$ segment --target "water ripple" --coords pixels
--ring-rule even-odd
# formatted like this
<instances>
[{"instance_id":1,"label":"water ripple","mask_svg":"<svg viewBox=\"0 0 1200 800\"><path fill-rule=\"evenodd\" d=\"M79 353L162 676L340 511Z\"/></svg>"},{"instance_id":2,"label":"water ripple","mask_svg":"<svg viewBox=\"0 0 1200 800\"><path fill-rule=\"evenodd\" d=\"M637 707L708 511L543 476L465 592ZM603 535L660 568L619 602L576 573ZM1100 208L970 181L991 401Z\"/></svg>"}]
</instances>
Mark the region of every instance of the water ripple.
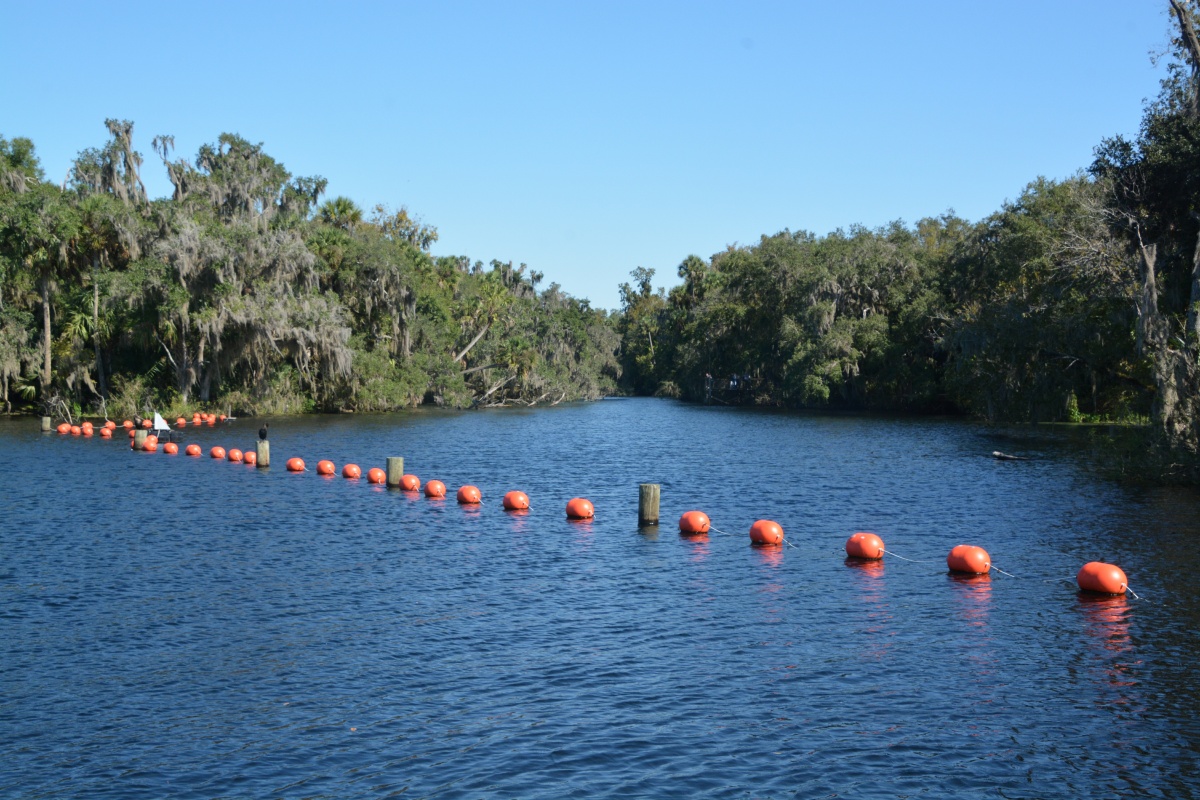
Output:
<instances>
[{"instance_id":1,"label":"water ripple","mask_svg":"<svg viewBox=\"0 0 1200 800\"><path fill-rule=\"evenodd\" d=\"M0 496L0 764L0 796L25 798L394 797L946 797L1196 796L1200 698L1191 681L1200 611L1200 502L1188 491L1123 489L1096 482L1077 469L1069 440L1037 438L1035 462L995 463L990 430L954 421L828 417L622 400L538 411L271 420L273 468L260 470L208 459L132 453L123 443L39 435L29 420L0 421L0 450L11 471ZM480 509L280 468L291 455L371 466L402 454L409 472L484 491ZM1095 559L1120 562L1148 600L1080 598L1071 583L1080 563ZM948 577L944 554L958 542L986 546L997 565L1019 577ZM891 551L922 562L848 563L840 547L855 530L878 531ZM200 445L252 448L257 421L184 433ZM662 484L662 528L636 527L637 483ZM745 531L760 516L781 522L792 547L752 548ZM724 534L680 538L672 522L692 507L706 511ZM568 523L562 509L577 494L596 503L594 522ZM534 499L529 515L504 513L498 498L518 488Z\"/></svg>"}]
</instances>

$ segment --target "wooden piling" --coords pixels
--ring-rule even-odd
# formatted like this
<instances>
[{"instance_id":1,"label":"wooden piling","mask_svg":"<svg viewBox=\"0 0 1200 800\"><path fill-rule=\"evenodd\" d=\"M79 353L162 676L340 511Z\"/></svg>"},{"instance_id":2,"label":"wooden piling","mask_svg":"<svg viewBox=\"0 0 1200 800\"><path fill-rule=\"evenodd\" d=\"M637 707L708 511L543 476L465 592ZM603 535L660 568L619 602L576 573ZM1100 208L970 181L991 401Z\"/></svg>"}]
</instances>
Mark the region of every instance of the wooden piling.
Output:
<instances>
[{"instance_id":1,"label":"wooden piling","mask_svg":"<svg viewBox=\"0 0 1200 800\"><path fill-rule=\"evenodd\" d=\"M389 487L399 487L404 473L404 461L403 457L386 457L386 485Z\"/></svg>"},{"instance_id":2,"label":"wooden piling","mask_svg":"<svg viewBox=\"0 0 1200 800\"><path fill-rule=\"evenodd\" d=\"M147 429L140 428L135 431L134 440L134 449L140 451L142 450L145 441L150 432Z\"/></svg>"},{"instance_id":3,"label":"wooden piling","mask_svg":"<svg viewBox=\"0 0 1200 800\"><path fill-rule=\"evenodd\" d=\"M659 522L660 484L639 484L639 507L638 512L639 526L656 526Z\"/></svg>"},{"instance_id":4,"label":"wooden piling","mask_svg":"<svg viewBox=\"0 0 1200 800\"><path fill-rule=\"evenodd\" d=\"M41 416L41 431L44 433L48 433L53 430L52 425L52 418L48 416Z\"/></svg>"},{"instance_id":5,"label":"wooden piling","mask_svg":"<svg viewBox=\"0 0 1200 800\"><path fill-rule=\"evenodd\" d=\"M256 466L259 468L265 468L269 467L269 441L265 439L259 439L256 444Z\"/></svg>"}]
</instances>

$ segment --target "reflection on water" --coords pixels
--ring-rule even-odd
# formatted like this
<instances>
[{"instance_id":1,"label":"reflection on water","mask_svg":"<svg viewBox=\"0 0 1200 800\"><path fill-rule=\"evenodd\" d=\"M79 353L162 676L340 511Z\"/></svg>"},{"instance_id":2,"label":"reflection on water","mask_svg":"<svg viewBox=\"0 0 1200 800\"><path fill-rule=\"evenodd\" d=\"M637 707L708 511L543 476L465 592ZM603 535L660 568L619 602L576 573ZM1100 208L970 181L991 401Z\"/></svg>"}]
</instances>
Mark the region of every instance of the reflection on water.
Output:
<instances>
[{"instance_id":1,"label":"reflection on water","mask_svg":"<svg viewBox=\"0 0 1200 800\"><path fill-rule=\"evenodd\" d=\"M1085 621L1085 629L1089 635L1105 649L1115 654L1127 653L1131 647L1130 626L1131 603L1125 596L1109 596L1090 594L1081 591L1078 595L1078 604Z\"/></svg>"},{"instance_id":2,"label":"reflection on water","mask_svg":"<svg viewBox=\"0 0 1200 800\"><path fill-rule=\"evenodd\" d=\"M1131 602L1124 596L1105 596L1080 592L1078 596L1078 607L1084 619L1084 629L1090 645L1089 649L1094 660L1092 671L1106 687L1116 691L1116 697L1110 697L1104 701L1128 704L1132 701L1131 694L1123 690L1136 685L1135 669L1141 662L1136 659L1130 629L1132 609Z\"/></svg>"},{"instance_id":3,"label":"reflection on water","mask_svg":"<svg viewBox=\"0 0 1200 800\"><path fill-rule=\"evenodd\" d=\"M1194 797L1200 769L1200 695L1193 669L1200 651L1200 501L1191 491L1123 489L1079 472L1074 452L1047 430L999 447L992 429L951 421L838 417L695 407L660 401L617 401L525 412L271 419L276 469L246 469L215 461L133 453L115 443L38 434L36 420L0 420L0 456L11 465L0 493L0 797L528 797ZM480 507L281 469L288 456L378 467L397 454L418 474L481 487ZM688 537L637 528L638 483L661 482L663 519L697 507L735 533ZM1148 601L1080 596L1057 580L1090 559L1117 562ZM968 534L1020 578L945 576L943 553ZM839 547L856 530L875 530L915 561L848 562ZM252 450L257 422L187 430L189 442ZM793 546L751 547L744 533L753 518L778 519ZM598 511L592 521L567 522L562 509L572 496L588 496ZM503 512L499 499L517 480L533 501L529 512ZM89 490L87 504L58 501L67 475ZM711 449L693 448L696 430L727 446L714 470ZM998 463L987 455L996 448L1038 456L1027 462Z\"/></svg>"},{"instance_id":4,"label":"reflection on water","mask_svg":"<svg viewBox=\"0 0 1200 800\"><path fill-rule=\"evenodd\" d=\"M751 545L750 547L757 557L758 562L763 565L768 567L777 568L783 563L784 553L784 545Z\"/></svg>"},{"instance_id":5,"label":"reflection on water","mask_svg":"<svg viewBox=\"0 0 1200 800\"><path fill-rule=\"evenodd\" d=\"M954 589L954 597L960 618L973 627L985 627L988 620L988 613L991 605L992 583L992 576L988 573L974 575L951 572L947 574L948 581Z\"/></svg>"},{"instance_id":6,"label":"reflection on water","mask_svg":"<svg viewBox=\"0 0 1200 800\"><path fill-rule=\"evenodd\" d=\"M709 534L691 534L685 535L681 534L681 539L689 545L689 550L690 554L689 559L692 563L700 564L706 561L710 554L710 545Z\"/></svg>"},{"instance_id":7,"label":"reflection on water","mask_svg":"<svg viewBox=\"0 0 1200 800\"><path fill-rule=\"evenodd\" d=\"M865 635L867 644L861 652L863 658L875 661L885 660L890 654L892 637L895 633L893 618L886 592L885 569L883 559L872 559L846 558L843 563L854 577L857 590L852 599L866 621L860 631Z\"/></svg>"}]
</instances>

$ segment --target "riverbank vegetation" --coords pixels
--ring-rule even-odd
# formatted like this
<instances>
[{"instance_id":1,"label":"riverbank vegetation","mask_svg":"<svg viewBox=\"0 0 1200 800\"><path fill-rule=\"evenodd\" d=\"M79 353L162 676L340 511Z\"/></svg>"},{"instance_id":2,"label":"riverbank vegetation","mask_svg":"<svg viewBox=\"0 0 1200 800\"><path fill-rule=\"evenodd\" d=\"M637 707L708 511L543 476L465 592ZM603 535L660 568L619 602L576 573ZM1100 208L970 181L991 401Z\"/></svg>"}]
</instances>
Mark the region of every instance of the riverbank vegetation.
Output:
<instances>
[{"instance_id":1,"label":"riverbank vegetation","mask_svg":"<svg viewBox=\"0 0 1200 800\"><path fill-rule=\"evenodd\" d=\"M134 149L132 122L107 120L109 139L102 147L81 152L63 186L45 181L31 141L0 138L0 401L6 411L56 406L127 414L148 408L218 407L234 414L395 410L427 402L453 406L551 403L599 397L616 389L618 341L610 315L564 293L556 283L539 290L542 275L511 264L429 255L438 231L400 210L378 206L368 213L343 196L321 202L325 180L293 176L260 146L228 133L201 149L193 161L173 158L171 137L156 137L152 143L175 189L171 199L149 200L140 177L144 157Z\"/></svg>"},{"instance_id":2,"label":"riverbank vegetation","mask_svg":"<svg viewBox=\"0 0 1200 800\"><path fill-rule=\"evenodd\" d=\"M1200 71L1197 3L1170 0L1176 31L1174 57L1160 95L1147 105L1138 136L1109 138L1096 146L1094 162L1062 181L1037 178L1005 206L978 223L946 215L874 229L855 227L823 236L786 230L704 259L690 255L677 268L682 283L667 292L653 289L653 270L635 269L632 283L622 284L622 362L627 383L636 391L721 403L965 413L996 421L1145 421L1156 446L1146 449L1162 471L1188 480L1200 477Z\"/></svg>"}]
</instances>

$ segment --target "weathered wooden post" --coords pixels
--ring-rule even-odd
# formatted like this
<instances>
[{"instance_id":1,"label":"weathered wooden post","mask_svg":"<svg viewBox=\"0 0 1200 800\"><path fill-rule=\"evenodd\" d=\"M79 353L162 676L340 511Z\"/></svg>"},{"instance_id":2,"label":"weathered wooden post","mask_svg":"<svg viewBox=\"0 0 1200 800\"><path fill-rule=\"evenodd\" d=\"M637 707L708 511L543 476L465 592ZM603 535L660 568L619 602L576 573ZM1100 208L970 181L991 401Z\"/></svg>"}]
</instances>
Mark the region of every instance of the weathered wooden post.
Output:
<instances>
[{"instance_id":1,"label":"weathered wooden post","mask_svg":"<svg viewBox=\"0 0 1200 800\"><path fill-rule=\"evenodd\" d=\"M657 526L659 522L660 484L639 484L639 507L638 512L639 526Z\"/></svg>"},{"instance_id":2,"label":"weathered wooden post","mask_svg":"<svg viewBox=\"0 0 1200 800\"><path fill-rule=\"evenodd\" d=\"M386 457L386 485L389 487L399 487L404 473L404 461L403 457Z\"/></svg>"},{"instance_id":3,"label":"weathered wooden post","mask_svg":"<svg viewBox=\"0 0 1200 800\"><path fill-rule=\"evenodd\" d=\"M256 464L257 468L265 468L269 467L269 440L260 438L256 444Z\"/></svg>"},{"instance_id":4,"label":"weathered wooden post","mask_svg":"<svg viewBox=\"0 0 1200 800\"><path fill-rule=\"evenodd\" d=\"M134 440L134 449L139 451L143 450L143 446L149 432L143 428L139 428L135 431Z\"/></svg>"},{"instance_id":5,"label":"weathered wooden post","mask_svg":"<svg viewBox=\"0 0 1200 800\"><path fill-rule=\"evenodd\" d=\"M41 431L44 433L48 433L52 431L52 418L48 416L41 416Z\"/></svg>"}]
</instances>

